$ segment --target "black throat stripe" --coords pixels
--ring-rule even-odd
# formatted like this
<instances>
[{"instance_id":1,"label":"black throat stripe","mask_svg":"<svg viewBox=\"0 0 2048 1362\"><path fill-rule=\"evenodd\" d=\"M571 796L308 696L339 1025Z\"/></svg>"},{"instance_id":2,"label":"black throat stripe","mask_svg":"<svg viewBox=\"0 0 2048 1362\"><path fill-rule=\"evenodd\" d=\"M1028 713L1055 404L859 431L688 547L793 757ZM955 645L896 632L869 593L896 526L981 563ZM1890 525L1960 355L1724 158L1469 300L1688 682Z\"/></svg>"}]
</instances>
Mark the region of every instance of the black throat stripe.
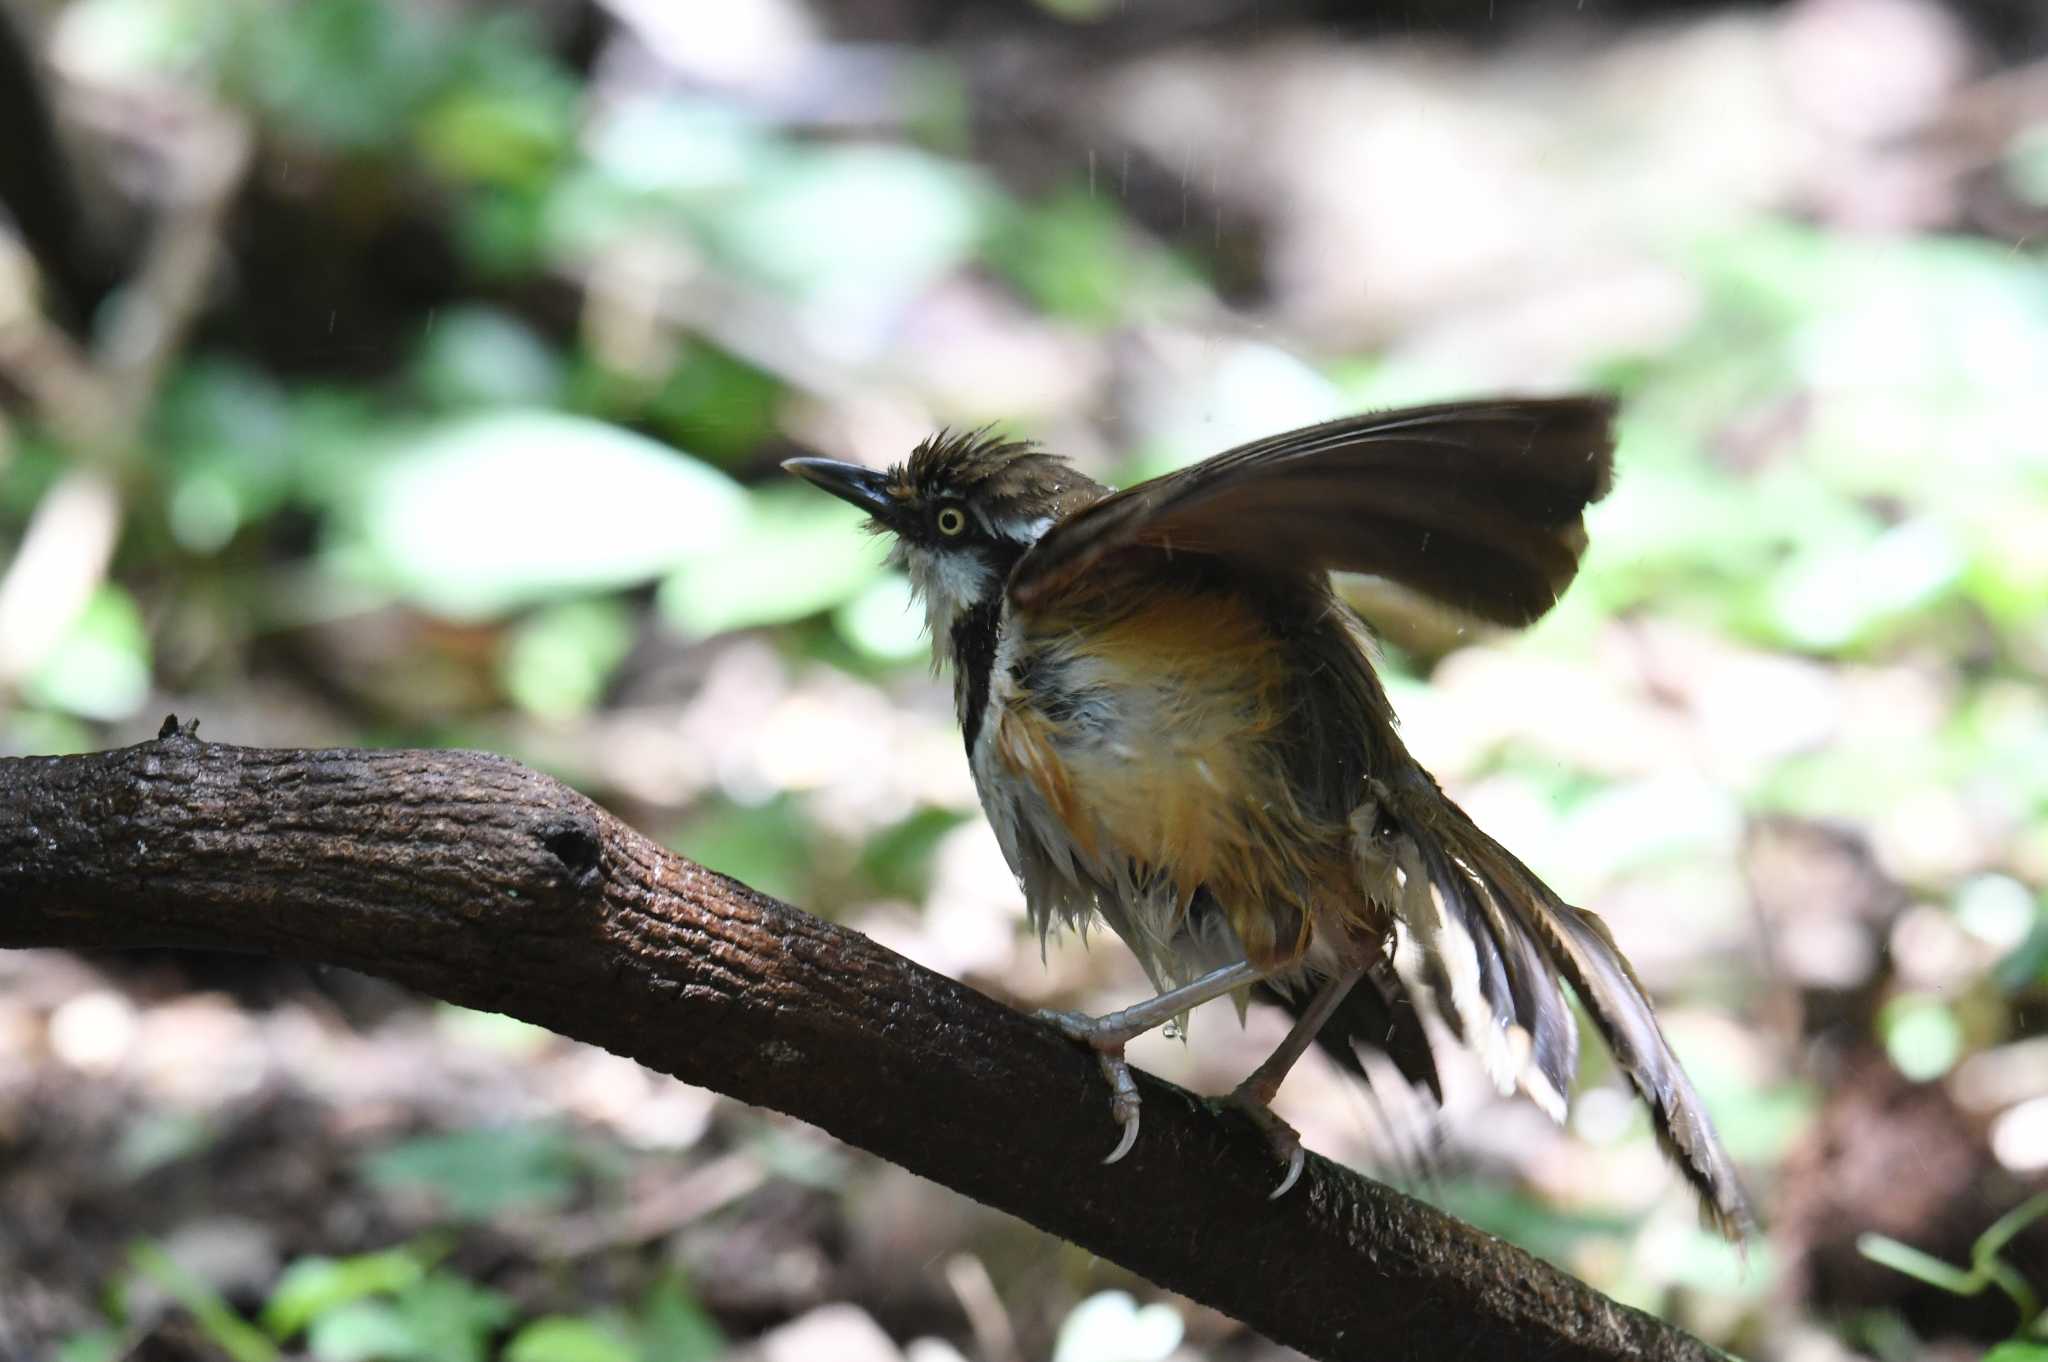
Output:
<instances>
[{"instance_id":1,"label":"black throat stripe","mask_svg":"<svg viewBox=\"0 0 2048 1362\"><path fill-rule=\"evenodd\" d=\"M964 610L953 623L950 641L961 701L959 705L964 744L971 763L974 743L986 709L1007 578L1030 545L1007 539L997 539L983 543L981 557L990 581L997 584L988 598Z\"/></svg>"},{"instance_id":2,"label":"black throat stripe","mask_svg":"<svg viewBox=\"0 0 2048 1362\"><path fill-rule=\"evenodd\" d=\"M998 596L970 608L959 615L953 624L950 642L962 698L961 717L963 740L970 760L988 700L993 662L995 656L1002 599Z\"/></svg>"}]
</instances>

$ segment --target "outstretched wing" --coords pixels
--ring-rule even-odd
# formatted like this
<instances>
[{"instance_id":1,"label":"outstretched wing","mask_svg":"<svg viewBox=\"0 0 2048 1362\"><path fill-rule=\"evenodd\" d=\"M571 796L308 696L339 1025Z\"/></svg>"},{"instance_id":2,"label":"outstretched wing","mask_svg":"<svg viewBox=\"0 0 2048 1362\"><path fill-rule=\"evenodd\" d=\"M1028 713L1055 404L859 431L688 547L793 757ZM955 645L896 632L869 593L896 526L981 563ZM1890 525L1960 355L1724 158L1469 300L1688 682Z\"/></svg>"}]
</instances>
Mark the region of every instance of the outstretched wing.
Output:
<instances>
[{"instance_id":1,"label":"outstretched wing","mask_svg":"<svg viewBox=\"0 0 2048 1362\"><path fill-rule=\"evenodd\" d=\"M1518 626L1538 619L1569 585L1585 544L1582 510L1605 494L1611 482L1613 401L1604 396L1580 396L1453 403L1350 417L1259 440L1105 498L1052 527L1020 560L1008 583L1011 599L1025 609L1045 604L1109 556L1132 551L1207 554L1280 571L1349 571L1379 574L1487 621Z\"/></svg>"}]
</instances>

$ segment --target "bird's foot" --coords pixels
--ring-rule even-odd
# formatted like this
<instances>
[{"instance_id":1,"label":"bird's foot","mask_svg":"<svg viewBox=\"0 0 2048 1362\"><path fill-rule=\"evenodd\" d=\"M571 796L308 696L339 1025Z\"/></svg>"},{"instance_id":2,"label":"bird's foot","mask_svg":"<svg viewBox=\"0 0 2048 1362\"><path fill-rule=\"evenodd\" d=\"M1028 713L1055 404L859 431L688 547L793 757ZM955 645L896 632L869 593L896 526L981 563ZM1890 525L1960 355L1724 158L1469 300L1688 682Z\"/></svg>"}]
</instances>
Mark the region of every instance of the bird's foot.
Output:
<instances>
[{"instance_id":1,"label":"bird's foot","mask_svg":"<svg viewBox=\"0 0 2048 1362\"><path fill-rule=\"evenodd\" d=\"M1278 1200L1296 1184L1305 1168L1306 1152L1298 1132L1271 1109L1268 1098L1248 1080L1225 1097L1213 1100L1216 1106L1233 1108L1243 1113L1257 1126L1286 1170L1282 1180L1269 1195L1269 1200Z\"/></svg>"},{"instance_id":2,"label":"bird's foot","mask_svg":"<svg viewBox=\"0 0 2048 1362\"><path fill-rule=\"evenodd\" d=\"M1132 1071L1124 1056L1124 1047L1131 1035L1127 1028L1112 1023L1110 1018L1098 1018L1072 1011L1042 1010L1035 1014L1039 1020L1049 1023L1070 1039L1093 1049L1111 1089L1111 1113L1122 1129L1121 1139L1102 1163L1114 1164L1126 1156L1134 1145L1139 1135L1141 1101Z\"/></svg>"}]
</instances>

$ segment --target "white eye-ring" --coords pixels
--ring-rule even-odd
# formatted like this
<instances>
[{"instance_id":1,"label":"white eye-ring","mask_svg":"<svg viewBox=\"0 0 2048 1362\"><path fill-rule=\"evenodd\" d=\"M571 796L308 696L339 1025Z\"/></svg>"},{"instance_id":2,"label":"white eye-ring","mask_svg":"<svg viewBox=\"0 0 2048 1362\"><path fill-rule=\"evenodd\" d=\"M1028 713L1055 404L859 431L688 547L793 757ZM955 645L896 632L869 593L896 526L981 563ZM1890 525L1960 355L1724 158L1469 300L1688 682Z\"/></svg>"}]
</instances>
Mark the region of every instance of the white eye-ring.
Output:
<instances>
[{"instance_id":1,"label":"white eye-ring","mask_svg":"<svg viewBox=\"0 0 2048 1362\"><path fill-rule=\"evenodd\" d=\"M967 517L959 507L948 506L940 510L937 514L935 523L940 533L948 537L955 537L963 533L967 525Z\"/></svg>"}]
</instances>

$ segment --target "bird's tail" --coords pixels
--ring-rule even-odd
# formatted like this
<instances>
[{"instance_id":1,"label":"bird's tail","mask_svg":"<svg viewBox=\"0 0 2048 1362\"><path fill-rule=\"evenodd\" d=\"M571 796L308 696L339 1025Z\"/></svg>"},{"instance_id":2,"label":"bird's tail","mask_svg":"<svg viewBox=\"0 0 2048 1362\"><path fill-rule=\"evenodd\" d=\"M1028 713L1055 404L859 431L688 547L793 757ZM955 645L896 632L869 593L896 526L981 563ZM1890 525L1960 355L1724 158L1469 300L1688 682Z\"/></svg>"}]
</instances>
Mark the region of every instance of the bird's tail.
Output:
<instances>
[{"instance_id":1,"label":"bird's tail","mask_svg":"<svg viewBox=\"0 0 2048 1362\"><path fill-rule=\"evenodd\" d=\"M1429 791L1378 803L1372 822L1354 821L1354 837L1362 867L1398 867L1389 896L1400 928L1395 965L1475 1051L1502 1092L1521 1088L1559 1120L1577 1063L1577 1028L1558 981L1568 982L1649 1110L1660 1146L1698 1192L1703 1220L1737 1243L1755 1231L1754 1217L1733 1166L1695 1089L1665 1039L1640 982L1598 916L1566 903L1514 856L1486 834L1429 782Z\"/></svg>"}]
</instances>

